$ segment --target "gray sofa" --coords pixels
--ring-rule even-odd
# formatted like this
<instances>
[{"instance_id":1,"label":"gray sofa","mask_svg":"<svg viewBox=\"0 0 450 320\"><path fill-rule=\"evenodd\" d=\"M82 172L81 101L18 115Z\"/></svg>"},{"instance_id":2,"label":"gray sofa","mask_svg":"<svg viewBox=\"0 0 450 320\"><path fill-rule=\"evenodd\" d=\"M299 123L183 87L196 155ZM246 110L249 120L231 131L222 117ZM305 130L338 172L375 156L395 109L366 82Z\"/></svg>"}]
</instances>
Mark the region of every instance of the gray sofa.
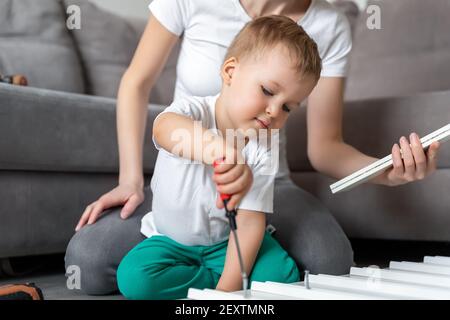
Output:
<instances>
[{"instance_id":1,"label":"gray sofa","mask_svg":"<svg viewBox=\"0 0 450 320\"><path fill-rule=\"evenodd\" d=\"M118 157L115 116L115 97L120 78L131 58L144 25L145 21L128 21L103 11L86 1L32 0L3 0L0 5L0 73L24 73L29 78L30 88L0 84L0 258L63 252L86 205L116 185L118 174ZM368 154L380 157L386 155L397 138L414 130L422 135L450 122L450 41L448 37L450 22L445 14L450 10L448 1L440 0L425 3L419 0L386 1L373 1L382 8L382 30L369 30L366 26L367 13L353 16L354 47L350 61L350 70L345 96L344 133L347 141ZM367 185L333 196L327 187L334 181L314 171L306 156L305 109L288 120L288 159L294 181L300 186L313 193L329 207L350 238L450 241L449 225L450 145L442 145L438 171L426 181L395 188ZM176 49L151 95L146 136L150 137L151 125L156 115L170 102L175 74ZM83 13L82 29L69 31L65 26L65 7L73 3L80 5ZM147 138L144 148L144 174L148 185L152 174L157 153Z\"/></svg>"}]
</instances>

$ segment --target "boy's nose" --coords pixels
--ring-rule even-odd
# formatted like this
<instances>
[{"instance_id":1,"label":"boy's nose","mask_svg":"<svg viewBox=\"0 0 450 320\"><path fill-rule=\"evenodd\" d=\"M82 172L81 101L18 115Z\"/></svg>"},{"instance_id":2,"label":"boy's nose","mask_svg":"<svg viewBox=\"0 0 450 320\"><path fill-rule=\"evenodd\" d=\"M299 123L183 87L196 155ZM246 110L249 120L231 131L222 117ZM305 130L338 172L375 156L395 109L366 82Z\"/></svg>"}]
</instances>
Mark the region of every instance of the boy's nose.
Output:
<instances>
[{"instance_id":1,"label":"boy's nose","mask_svg":"<svg viewBox=\"0 0 450 320\"><path fill-rule=\"evenodd\" d=\"M276 118L278 115L280 111L281 107L278 106L274 104L270 105L266 108L266 113L272 117L272 118Z\"/></svg>"}]
</instances>

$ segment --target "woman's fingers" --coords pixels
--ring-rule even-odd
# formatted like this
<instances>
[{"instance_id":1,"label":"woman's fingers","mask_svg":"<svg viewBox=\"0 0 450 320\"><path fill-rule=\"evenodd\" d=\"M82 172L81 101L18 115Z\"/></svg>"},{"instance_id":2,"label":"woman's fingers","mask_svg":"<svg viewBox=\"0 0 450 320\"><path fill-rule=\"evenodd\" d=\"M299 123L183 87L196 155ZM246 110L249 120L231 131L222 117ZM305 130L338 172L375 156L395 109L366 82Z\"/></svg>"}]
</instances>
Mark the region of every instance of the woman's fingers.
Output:
<instances>
[{"instance_id":1,"label":"woman's fingers","mask_svg":"<svg viewBox=\"0 0 450 320\"><path fill-rule=\"evenodd\" d=\"M408 141L405 137L401 137L400 141L400 145L403 158L405 172L404 173L404 179L409 182L414 180L416 167L414 159L411 148Z\"/></svg>"},{"instance_id":2,"label":"woman's fingers","mask_svg":"<svg viewBox=\"0 0 450 320\"><path fill-rule=\"evenodd\" d=\"M133 214L136 209L143 201L139 195L135 194L133 194L128 200L123 207L121 211L120 216L122 219L126 219Z\"/></svg>"},{"instance_id":3,"label":"woman's fingers","mask_svg":"<svg viewBox=\"0 0 450 320\"><path fill-rule=\"evenodd\" d=\"M393 168L387 177L392 185L396 185L423 179L435 170L437 166L437 156L440 145L439 141L432 143L426 154L421 143L420 138L417 134L413 133L410 136L410 143L404 136L400 140L400 148L396 143L392 149Z\"/></svg>"},{"instance_id":4,"label":"woman's fingers","mask_svg":"<svg viewBox=\"0 0 450 320\"><path fill-rule=\"evenodd\" d=\"M90 215L87 224L89 225L95 223L100 215L104 210L106 206L99 200L94 205Z\"/></svg>"},{"instance_id":5,"label":"woman's fingers","mask_svg":"<svg viewBox=\"0 0 450 320\"><path fill-rule=\"evenodd\" d=\"M414 133L413 132L410 136L411 148L413 156L415 163L415 178L419 180L421 180L425 178L427 170L427 159L418 135Z\"/></svg>"},{"instance_id":6,"label":"woman's fingers","mask_svg":"<svg viewBox=\"0 0 450 320\"><path fill-rule=\"evenodd\" d=\"M91 204L87 206L80 219L75 229L76 232L84 226L89 218L90 213L92 209L93 204Z\"/></svg>"},{"instance_id":7,"label":"woman's fingers","mask_svg":"<svg viewBox=\"0 0 450 320\"><path fill-rule=\"evenodd\" d=\"M440 144L439 142L435 142L430 145L430 146L427 153L427 163L428 161L427 168L427 173L430 173L436 170L437 164L437 157L440 146Z\"/></svg>"},{"instance_id":8,"label":"woman's fingers","mask_svg":"<svg viewBox=\"0 0 450 320\"><path fill-rule=\"evenodd\" d=\"M77 231L87 224L91 224L95 223L104 210L114 206L122 205L124 202L123 197L114 190L108 193L107 193L102 196L96 201L87 206L75 230Z\"/></svg>"},{"instance_id":9,"label":"woman's fingers","mask_svg":"<svg viewBox=\"0 0 450 320\"><path fill-rule=\"evenodd\" d=\"M98 216L98 211L101 210L100 212L102 211L98 201L97 201L93 203L89 205L88 205L84 212L75 229L75 231L79 231L83 226L87 224L91 224L95 222Z\"/></svg>"},{"instance_id":10,"label":"woman's fingers","mask_svg":"<svg viewBox=\"0 0 450 320\"><path fill-rule=\"evenodd\" d=\"M403 176L404 172L404 166L402 158L400 151L400 148L398 144L394 144L393 148L392 149L393 169L394 174L398 177L399 177Z\"/></svg>"}]
</instances>

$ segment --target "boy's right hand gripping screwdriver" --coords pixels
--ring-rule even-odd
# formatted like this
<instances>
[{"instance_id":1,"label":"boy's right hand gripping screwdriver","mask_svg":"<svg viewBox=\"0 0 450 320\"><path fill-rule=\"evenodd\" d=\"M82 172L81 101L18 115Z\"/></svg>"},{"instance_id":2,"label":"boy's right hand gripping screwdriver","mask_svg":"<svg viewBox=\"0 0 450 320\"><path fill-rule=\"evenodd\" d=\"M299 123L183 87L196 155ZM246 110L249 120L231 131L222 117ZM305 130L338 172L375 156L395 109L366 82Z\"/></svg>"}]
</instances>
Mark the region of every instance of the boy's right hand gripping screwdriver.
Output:
<instances>
[{"instance_id":1,"label":"boy's right hand gripping screwdriver","mask_svg":"<svg viewBox=\"0 0 450 320\"><path fill-rule=\"evenodd\" d=\"M241 272L242 279L243 283L244 297L248 297L247 286L248 288L248 278L245 270L241 253L236 230L237 229L236 218L237 213L235 209L228 210L227 206L230 199L232 195L226 194L219 194L222 200L226 211L226 216L229 220L230 228L233 234L237 251ZM218 164L218 162L214 161L213 165L215 168Z\"/></svg>"}]
</instances>

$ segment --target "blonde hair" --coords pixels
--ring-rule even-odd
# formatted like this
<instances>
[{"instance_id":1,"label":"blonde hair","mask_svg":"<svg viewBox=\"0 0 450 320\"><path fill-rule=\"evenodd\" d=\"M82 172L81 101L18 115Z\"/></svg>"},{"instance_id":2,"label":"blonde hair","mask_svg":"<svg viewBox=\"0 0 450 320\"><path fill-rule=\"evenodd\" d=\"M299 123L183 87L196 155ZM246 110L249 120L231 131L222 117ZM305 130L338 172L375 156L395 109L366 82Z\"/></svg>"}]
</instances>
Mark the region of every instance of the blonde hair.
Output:
<instances>
[{"instance_id":1,"label":"blonde hair","mask_svg":"<svg viewBox=\"0 0 450 320\"><path fill-rule=\"evenodd\" d=\"M276 15L271 15L258 18L246 24L240 32L236 36L230 45L224 60L225 61L234 56L239 60L257 55L262 54L268 49L272 49L279 45L287 49L295 68L300 75L311 75L315 77L316 81L320 78L320 74L322 66L321 59L318 50L317 45L313 39L309 37L302 27L288 17Z\"/></svg>"}]
</instances>

